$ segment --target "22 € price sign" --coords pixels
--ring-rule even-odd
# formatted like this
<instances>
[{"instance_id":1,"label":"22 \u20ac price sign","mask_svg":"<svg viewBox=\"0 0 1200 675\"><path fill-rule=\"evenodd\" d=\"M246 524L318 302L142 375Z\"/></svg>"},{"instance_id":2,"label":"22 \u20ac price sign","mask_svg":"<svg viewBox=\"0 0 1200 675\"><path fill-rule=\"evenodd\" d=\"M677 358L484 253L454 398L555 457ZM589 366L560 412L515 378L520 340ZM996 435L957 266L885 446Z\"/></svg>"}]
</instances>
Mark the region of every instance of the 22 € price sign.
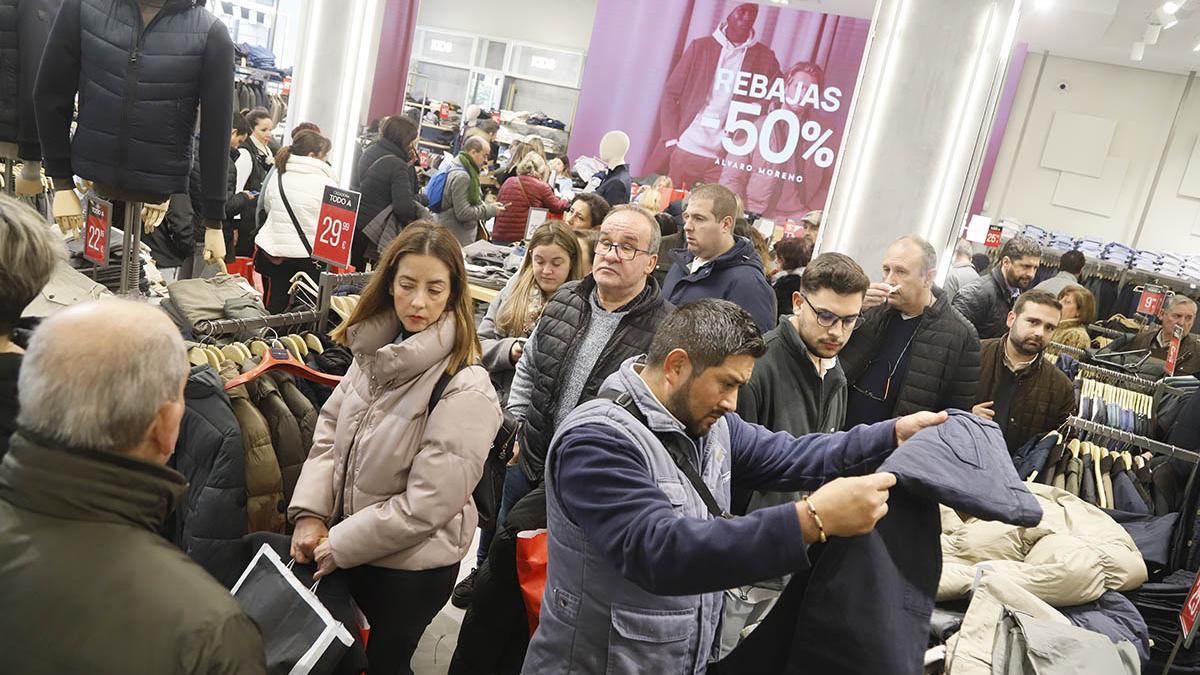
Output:
<instances>
[{"instance_id":1,"label":"22 \u20ac price sign","mask_svg":"<svg viewBox=\"0 0 1200 675\"><path fill-rule=\"evenodd\" d=\"M986 247L993 248L998 248L1001 244L1003 228L999 225L990 225L984 242Z\"/></svg>"},{"instance_id":2,"label":"22 \u20ac price sign","mask_svg":"<svg viewBox=\"0 0 1200 675\"><path fill-rule=\"evenodd\" d=\"M105 266L109 264L109 242L111 238L112 214L112 203L96 198L88 198L87 203L87 211L84 230L84 258L100 266Z\"/></svg>"},{"instance_id":3,"label":"22 \u20ac price sign","mask_svg":"<svg viewBox=\"0 0 1200 675\"><path fill-rule=\"evenodd\" d=\"M316 234L312 257L338 267L347 267L350 261L351 249L359 206L360 193L331 186L326 186L324 191L322 205L319 213Z\"/></svg>"}]
</instances>

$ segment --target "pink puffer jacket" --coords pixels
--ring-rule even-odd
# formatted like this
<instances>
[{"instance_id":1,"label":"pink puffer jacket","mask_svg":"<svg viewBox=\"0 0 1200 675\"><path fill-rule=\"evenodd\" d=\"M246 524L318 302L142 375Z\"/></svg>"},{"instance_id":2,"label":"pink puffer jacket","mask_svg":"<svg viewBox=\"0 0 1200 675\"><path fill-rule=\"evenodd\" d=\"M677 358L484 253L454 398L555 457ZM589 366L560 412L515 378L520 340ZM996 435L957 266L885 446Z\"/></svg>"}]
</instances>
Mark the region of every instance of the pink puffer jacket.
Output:
<instances>
[{"instance_id":1,"label":"pink puffer jacket","mask_svg":"<svg viewBox=\"0 0 1200 675\"><path fill-rule=\"evenodd\" d=\"M486 370L478 365L464 368L453 377L432 414L426 413L434 385L447 365L456 330L452 315L446 313L439 322L399 343L394 342L402 330L398 318L390 311L352 327L349 334L354 363L320 413L312 445L287 512L290 520L313 515L332 525L329 536L336 564L342 569L365 564L403 570L423 570L459 563L468 551L478 520L471 494L482 474L483 464L501 422L500 407Z\"/></svg>"}]
</instances>

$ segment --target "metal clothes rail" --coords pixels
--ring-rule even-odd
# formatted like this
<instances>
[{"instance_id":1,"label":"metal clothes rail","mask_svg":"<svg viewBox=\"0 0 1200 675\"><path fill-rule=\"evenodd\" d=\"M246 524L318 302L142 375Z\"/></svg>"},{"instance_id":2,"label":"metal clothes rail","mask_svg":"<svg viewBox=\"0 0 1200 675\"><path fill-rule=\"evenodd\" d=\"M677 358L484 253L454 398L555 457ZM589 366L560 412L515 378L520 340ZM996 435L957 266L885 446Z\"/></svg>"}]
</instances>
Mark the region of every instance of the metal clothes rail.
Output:
<instances>
[{"instance_id":1,"label":"metal clothes rail","mask_svg":"<svg viewBox=\"0 0 1200 675\"><path fill-rule=\"evenodd\" d=\"M1076 416L1071 416L1065 424L1066 427L1098 436L1172 458L1182 460L1194 465L1200 463L1200 455L1195 452L1148 438L1106 425L1101 424Z\"/></svg>"},{"instance_id":2,"label":"metal clothes rail","mask_svg":"<svg viewBox=\"0 0 1200 675\"><path fill-rule=\"evenodd\" d=\"M1093 363L1079 363L1078 377L1110 383L1121 388L1130 389L1140 393L1151 394L1156 382L1138 376L1109 369Z\"/></svg>"},{"instance_id":3,"label":"metal clothes rail","mask_svg":"<svg viewBox=\"0 0 1200 675\"><path fill-rule=\"evenodd\" d=\"M226 319L197 321L195 325L195 331L206 338L264 328L276 328L309 324L316 324L321 316L316 310L305 310L296 312L289 312L248 319Z\"/></svg>"},{"instance_id":4,"label":"metal clothes rail","mask_svg":"<svg viewBox=\"0 0 1200 675\"><path fill-rule=\"evenodd\" d=\"M341 285L368 282L374 276L374 272L358 272L337 274L323 271L318 282L319 298L317 310L318 316L317 323L320 330L325 332L331 308L331 299L335 290Z\"/></svg>"}]
</instances>

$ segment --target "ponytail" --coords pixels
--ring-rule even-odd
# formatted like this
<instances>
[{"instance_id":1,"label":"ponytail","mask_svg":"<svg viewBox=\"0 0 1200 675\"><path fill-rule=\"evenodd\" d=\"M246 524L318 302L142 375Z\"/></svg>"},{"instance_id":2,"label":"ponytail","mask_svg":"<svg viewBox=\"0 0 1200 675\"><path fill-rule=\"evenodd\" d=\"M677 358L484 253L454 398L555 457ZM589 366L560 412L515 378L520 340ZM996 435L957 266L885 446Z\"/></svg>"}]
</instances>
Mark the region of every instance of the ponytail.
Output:
<instances>
[{"instance_id":1,"label":"ponytail","mask_svg":"<svg viewBox=\"0 0 1200 675\"><path fill-rule=\"evenodd\" d=\"M281 149L277 154L275 160L275 167L280 174L285 173L288 161L292 155L303 156L318 155L329 152L332 146L331 141L317 132L307 129L296 134L293 138L292 144Z\"/></svg>"}]
</instances>

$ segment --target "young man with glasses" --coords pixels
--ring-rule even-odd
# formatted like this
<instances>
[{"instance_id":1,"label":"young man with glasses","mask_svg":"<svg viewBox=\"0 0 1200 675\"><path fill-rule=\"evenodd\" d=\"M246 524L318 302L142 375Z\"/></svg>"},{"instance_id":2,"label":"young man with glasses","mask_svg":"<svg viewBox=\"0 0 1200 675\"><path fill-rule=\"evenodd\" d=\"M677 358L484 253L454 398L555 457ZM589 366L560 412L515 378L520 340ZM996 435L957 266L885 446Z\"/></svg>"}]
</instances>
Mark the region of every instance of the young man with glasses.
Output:
<instances>
[{"instance_id":1,"label":"young man with glasses","mask_svg":"<svg viewBox=\"0 0 1200 675\"><path fill-rule=\"evenodd\" d=\"M864 323L851 337L841 355L841 361L849 386L845 429L861 423L872 423L920 411L939 411L951 408L970 410L974 403L980 363L980 344L974 328L947 300L945 294L933 284L936 271L936 253L930 243L916 235L906 235L896 240L884 253L882 282L872 284L866 293Z\"/></svg>"},{"instance_id":2,"label":"young man with glasses","mask_svg":"<svg viewBox=\"0 0 1200 675\"><path fill-rule=\"evenodd\" d=\"M863 320L862 307L870 279L854 260L840 253L825 253L811 260L801 276L800 289L792 294L792 315L780 317L778 327L765 335L766 354L759 359L748 383L739 392L737 410L743 420L797 436L841 430L846 413L847 383L837 357ZM744 627L762 620L786 585L786 577L726 591L721 647L723 656L737 646ZM771 506L800 500L798 492L766 492L733 488L731 512L741 515Z\"/></svg>"},{"instance_id":3,"label":"young man with glasses","mask_svg":"<svg viewBox=\"0 0 1200 675\"><path fill-rule=\"evenodd\" d=\"M507 409L522 425L518 447L519 471L507 472L499 518L499 528L490 550L488 561L476 577L472 603L462 627L450 673L493 672L514 641L528 640L525 622L512 623L513 612L522 612L515 570L515 531L545 527L545 493L537 487L543 482L545 458L557 426L579 404L596 396L602 383L627 359L646 352L659 325L673 308L662 297L658 284L650 276L655 267L661 234L652 212L632 204L613 207L599 229L591 274L581 280L564 284L549 300L518 361L508 400Z\"/></svg>"}]
</instances>

